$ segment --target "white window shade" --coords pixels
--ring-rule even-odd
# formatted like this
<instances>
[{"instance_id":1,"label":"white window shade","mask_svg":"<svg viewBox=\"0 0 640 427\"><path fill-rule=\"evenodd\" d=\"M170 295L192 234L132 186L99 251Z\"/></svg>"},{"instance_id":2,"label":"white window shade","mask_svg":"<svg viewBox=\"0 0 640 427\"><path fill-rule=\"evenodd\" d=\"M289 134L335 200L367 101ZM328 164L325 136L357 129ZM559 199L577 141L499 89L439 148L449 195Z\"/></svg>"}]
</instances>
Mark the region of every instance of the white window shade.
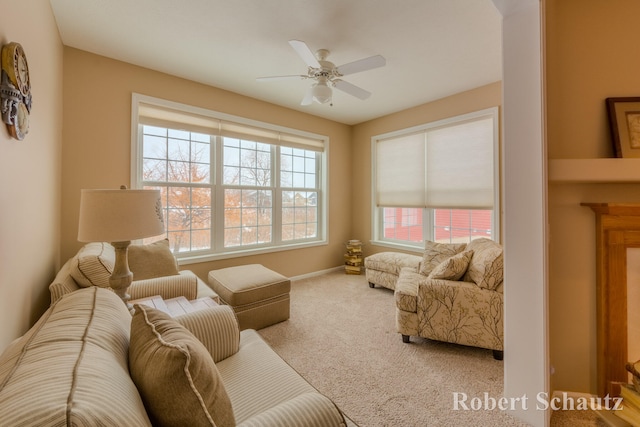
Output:
<instances>
[{"instance_id":1,"label":"white window shade","mask_svg":"<svg viewBox=\"0 0 640 427\"><path fill-rule=\"evenodd\" d=\"M325 143L323 139L307 136L302 134L298 135L282 131L274 127L270 128L264 125L258 126L243 123L183 110L144 102L139 102L138 107L138 120L139 124L168 128L212 135L218 135L228 137L261 142L315 151L323 151Z\"/></svg>"},{"instance_id":2,"label":"white window shade","mask_svg":"<svg viewBox=\"0 0 640 427\"><path fill-rule=\"evenodd\" d=\"M279 144L279 133L269 129L264 129L233 122L221 121L220 124L220 135L227 137L253 141L258 141L270 144Z\"/></svg>"},{"instance_id":3,"label":"white window shade","mask_svg":"<svg viewBox=\"0 0 640 427\"><path fill-rule=\"evenodd\" d=\"M493 120L489 118L434 130L427 132L426 202L424 207L435 208L482 209L492 209L494 197L493 126Z\"/></svg>"},{"instance_id":4,"label":"white window shade","mask_svg":"<svg viewBox=\"0 0 640 427\"><path fill-rule=\"evenodd\" d=\"M485 115L475 118L420 130L419 132L376 140L376 206L393 207L445 208L464 209L492 209L494 204L494 146L494 115Z\"/></svg>"},{"instance_id":5,"label":"white window shade","mask_svg":"<svg viewBox=\"0 0 640 427\"><path fill-rule=\"evenodd\" d=\"M140 124L159 127L164 127L179 130L212 135L218 133L219 127L219 120L195 113L180 111L167 107L140 102L138 105L138 121Z\"/></svg>"},{"instance_id":6,"label":"white window shade","mask_svg":"<svg viewBox=\"0 0 640 427\"><path fill-rule=\"evenodd\" d=\"M223 136L241 139L258 141L276 145L283 145L288 147L299 148L315 151L323 151L324 147L324 140L317 139L300 135L296 135L272 129L256 127L241 123L226 121L220 121L220 134Z\"/></svg>"},{"instance_id":7,"label":"white window shade","mask_svg":"<svg viewBox=\"0 0 640 427\"><path fill-rule=\"evenodd\" d=\"M376 148L376 176L377 202L378 206L422 207L426 204L425 194L425 133L420 133L391 139L377 141Z\"/></svg>"}]
</instances>

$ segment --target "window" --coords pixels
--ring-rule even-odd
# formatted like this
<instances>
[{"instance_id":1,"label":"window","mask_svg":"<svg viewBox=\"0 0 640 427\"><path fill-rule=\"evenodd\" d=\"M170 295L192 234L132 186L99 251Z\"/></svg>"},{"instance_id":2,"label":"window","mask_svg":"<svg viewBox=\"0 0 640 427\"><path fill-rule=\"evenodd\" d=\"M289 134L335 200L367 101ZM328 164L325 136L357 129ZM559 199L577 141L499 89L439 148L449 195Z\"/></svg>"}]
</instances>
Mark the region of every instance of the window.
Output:
<instances>
[{"instance_id":1,"label":"window","mask_svg":"<svg viewBox=\"0 0 640 427\"><path fill-rule=\"evenodd\" d=\"M373 207L373 239L381 244L422 248L425 240L444 242L468 242L475 238L486 237L497 239L497 204L499 190L497 167L498 140L497 135L497 107L380 136L372 137Z\"/></svg>"},{"instance_id":2,"label":"window","mask_svg":"<svg viewBox=\"0 0 640 427\"><path fill-rule=\"evenodd\" d=\"M133 95L134 134L132 148L132 174L135 188L155 188L161 190L167 235L173 252L179 259L196 261L326 243L325 201L326 149L328 142L325 137L292 130L139 95Z\"/></svg>"},{"instance_id":3,"label":"window","mask_svg":"<svg viewBox=\"0 0 640 427\"><path fill-rule=\"evenodd\" d=\"M387 240L403 242L419 242L423 241L423 217L422 209L410 208L383 208L383 216L382 220L383 234L383 238Z\"/></svg>"},{"instance_id":4,"label":"window","mask_svg":"<svg viewBox=\"0 0 640 427\"><path fill-rule=\"evenodd\" d=\"M383 208L382 240L413 244L422 246L425 239L442 243L451 243L470 242L473 238L484 237L492 238L492 210L438 209L399 208ZM424 228L423 224L431 224Z\"/></svg>"}]
</instances>

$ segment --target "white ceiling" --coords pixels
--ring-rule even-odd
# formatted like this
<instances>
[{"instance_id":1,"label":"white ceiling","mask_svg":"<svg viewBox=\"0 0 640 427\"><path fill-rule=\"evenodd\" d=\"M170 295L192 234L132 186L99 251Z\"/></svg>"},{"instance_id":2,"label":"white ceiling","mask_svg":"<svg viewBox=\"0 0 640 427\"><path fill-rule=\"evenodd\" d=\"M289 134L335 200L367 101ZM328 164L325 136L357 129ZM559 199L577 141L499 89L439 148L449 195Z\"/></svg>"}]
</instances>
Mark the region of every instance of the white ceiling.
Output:
<instances>
[{"instance_id":1,"label":"white ceiling","mask_svg":"<svg viewBox=\"0 0 640 427\"><path fill-rule=\"evenodd\" d=\"M166 73L347 124L355 124L486 84L501 80L501 16L490 0L109 0L50 0L62 41L65 45ZM340 65L377 54L386 57L387 66L343 77L347 81L373 93L369 99L363 101L334 89L333 104L301 106L301 101L311 80L256 82L257 77L277 75L306 74L307 66L287 42L292 39L304 40L313 51L322 48L331 50L329 61Z\"/></svg>"}]
</instances>

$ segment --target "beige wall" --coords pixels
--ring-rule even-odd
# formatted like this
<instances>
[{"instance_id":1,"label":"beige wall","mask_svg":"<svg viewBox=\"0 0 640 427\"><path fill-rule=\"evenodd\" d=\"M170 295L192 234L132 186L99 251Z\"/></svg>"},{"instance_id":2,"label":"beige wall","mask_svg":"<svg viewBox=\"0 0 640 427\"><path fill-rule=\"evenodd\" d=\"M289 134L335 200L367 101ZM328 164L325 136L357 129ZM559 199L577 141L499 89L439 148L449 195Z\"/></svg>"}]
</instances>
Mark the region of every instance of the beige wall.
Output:
<instances>
[{"instance_id":1,"label":"beige wall","mask_svg":"<svg viewBox=\"0 0 640 427\"><path fill-rule=\"evenodd\" d=\"M13 41L22 44L27 57L32 85L33 102L30 131L23 141L11 139L4 124L0 123L0 202L1 209L0 228L0 336L0 350L25 331L40 315L49 304L49 295L46 287L58 267L59 245L60 154L61 144L62 102L62 46L48 0L17 1L13 0L0 0L0 41L2 45Z\"/></svg>"},{"instance_id":2,"label":"beige wall","mask_svg":"<svg viewBox=\"0 0 640 427\"><path fill-rule=\"evenodd\" d=\"M134 92L257 120L329 136L329 244L324 246L195 264L184 265L205 280L209 270L239 264L260 263L287 276L295 276L340 266L343 261L344 242L349 238L351 207L349 186L343 184L350 182L351 147L349 126L312 116L218 89L74 49L64 47L64 135L62 185L62 229L61 248L63 261L72 256L81 245L77 240L77 226L80 188L117 188L122 184L130 185L131 103L131 94Z\"/></svg>"},{"instance_id":3,"label":"beige wall","mask_svg":"<svg viewBox=\"0 0 640 427\"><path fill-rule=\"evenodd\" d=\"M605 98L617 96L639 96L640 91L637 19L640 14L640 3L636 0L546 0L546 58L547 138L549 158L604 158L613 156L613 152L606 113ZM549 221L549 257L550 361L556 373L551 377L552 389L596 393L595 227L594 214L587 208L579 206L580 202L640 202L640 184L582 184L554 183L549 185L548 199Z\"/></svg>"},{"instance_id":4,"label":"beige wall","mask_svg":"<svg viewBox=\"0 0 640 427\"><path fill-rule=\"evenodd\" d=\"M367 243L372 238L371 231L371 138L376 135L407 128L500 105L502 97L501 81L484 86L455 95L353 126L353 135L352 178L353 207L351 221L352 236ZM365 245L363 249L366 255L386 250L383 246Z\"/></svg>"}]
</instances>

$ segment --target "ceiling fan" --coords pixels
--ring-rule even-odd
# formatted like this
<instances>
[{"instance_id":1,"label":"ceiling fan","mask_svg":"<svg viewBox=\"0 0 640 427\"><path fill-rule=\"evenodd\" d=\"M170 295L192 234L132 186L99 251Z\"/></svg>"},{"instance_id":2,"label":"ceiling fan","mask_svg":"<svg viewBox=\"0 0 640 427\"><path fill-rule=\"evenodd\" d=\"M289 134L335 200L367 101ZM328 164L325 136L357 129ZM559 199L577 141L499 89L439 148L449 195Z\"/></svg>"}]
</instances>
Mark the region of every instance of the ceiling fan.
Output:
<instances>
[{"instance_id":1,"label":"ceiling fan","mask_svg":"<svg viewBox=\"0 0 640 427\"><path fill-rule=\"evenodd\" d=\"M386 62L384 57L377 55L365 58L336 67L333 63L327 60L330 51L326 49L318 49L314 55L305 42L298 40L290 40L289 43L306 64L308 68L306 75L293 75L262 77L257 78L257 81L267 81L289 79L312 79L316 81L307 91L300 105L309 105L314 101L323 104L332 101L332 87L363 100L367 99L371 93L359 87L340 79L344 76L384 66Z\"/></svg>"}]
</instances>

